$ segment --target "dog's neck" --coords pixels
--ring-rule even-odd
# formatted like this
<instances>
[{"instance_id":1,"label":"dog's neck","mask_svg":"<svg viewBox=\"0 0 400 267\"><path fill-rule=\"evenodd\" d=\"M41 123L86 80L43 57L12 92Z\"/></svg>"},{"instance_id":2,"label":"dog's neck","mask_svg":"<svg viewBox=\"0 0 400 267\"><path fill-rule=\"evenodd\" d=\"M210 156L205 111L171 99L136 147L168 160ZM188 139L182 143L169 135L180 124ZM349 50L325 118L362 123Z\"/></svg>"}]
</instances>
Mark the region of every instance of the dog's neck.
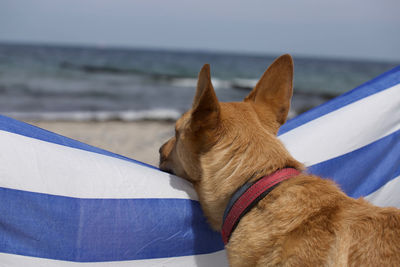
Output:
<instances>
[{"instance_id":1,"label":"dog's neck","mask_svg":"<svg viewBox=\"0 0 400 267\"><path fill-rule=\"evenodd\" d=\"M227 244L232 233L238 224L241 218L255 206L259 201L265 197L277 186L282 182L286 180L301 174L301 171L293 168L284 168L261 178L254 182L249 182L240 187L232 196L225 210L223 218L222 230L221 232L224 243Z\"/></svg>"},{"instance_id":2,"label":"dog's neck","mask_svg":"<svg viewBox=\"0 0 400 267\"><path fill-rule=\"evenodd\" d=\"M280 155L271 153L260 155L255 162L252 156L257 154L253 149L263 149L255 146L243 148L246 151L241 151L234 147L229 148L237 153L230 154L224 149L221 156L215 154L208 157L206 156L202 159L204 162L203 166L209 166L209 169L204 169L202 180L194 185L199 195L199 199L204 212L209 222L214 230L220 231L224 212L229 200L236 190L246 183L255 181L261 177L266 176L280 169L287 167L291 167L300 170L304 169L303 165L291 157L289 153L279 141L273 143L269 142L266 147L265 151L276 151ZM257 145L262 147L262 144Z\"/></svg>"}]
</instances>

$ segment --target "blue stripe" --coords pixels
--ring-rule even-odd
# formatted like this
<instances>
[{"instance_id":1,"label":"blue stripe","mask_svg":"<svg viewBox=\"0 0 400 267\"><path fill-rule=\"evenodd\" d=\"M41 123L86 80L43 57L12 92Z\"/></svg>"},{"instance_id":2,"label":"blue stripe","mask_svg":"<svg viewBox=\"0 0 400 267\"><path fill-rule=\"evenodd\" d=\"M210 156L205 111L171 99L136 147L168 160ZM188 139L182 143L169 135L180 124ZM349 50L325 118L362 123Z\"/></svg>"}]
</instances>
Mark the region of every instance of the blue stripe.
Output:
<instances>
[{"instance_id":1,"label":"blue stripe","mask_svg":"<svg viewBox=\"0 0 400 267\"><path fill-rule=\"evenodd\" d=\"M400 130L379 140L361 148L327 161L309 167L309 171L314 174L331 178L336 181L346 194L355 198L368 195L377 190L385 184L400 175Z\"/></svg>"},{"instance_id":2,"label":"blue stripe","mask_svg":"<svg viewBox=\"0 0 400 267\"><path fill-rule=\"evenodd\" d=\"M281 127L279 131L279 135L287 132L297 127L315 119L350 104L355 102L361 99L382 91L394 86L400 83L400 66L397 67L358 87L321 105L306 112L290 120Z\"/></svg>"},{"instance_id":3,"label":"blue stripe","mask_svg":"<svg viewBox=\"0 0 400 267\"><path fill-rule=\"evenodd\" d=\"M116 261L172 257L210 253L220 250L224 248L220 235L210 229L202 213L199 203L195 201L182 199L82 199L50 195L3 188L0 187L0 252L44 258L82 262L105 261Z\"/></svg>"},{"instance_id":4,"label":"blue stripe","mask_svg":"<svg viewBox=\"0 0 400 267\"><path fill-rule=\"evenodd\" d=\"M64 136L59 135L54 133L40 128L17 120L1 115L0 116L0 130L1 130L33 138L48 142L79 149L100 154L132 162L148 167L155 169L159 169L154 166L113 153L96 147L91 146Z\"/></svg>"}]
</instances>

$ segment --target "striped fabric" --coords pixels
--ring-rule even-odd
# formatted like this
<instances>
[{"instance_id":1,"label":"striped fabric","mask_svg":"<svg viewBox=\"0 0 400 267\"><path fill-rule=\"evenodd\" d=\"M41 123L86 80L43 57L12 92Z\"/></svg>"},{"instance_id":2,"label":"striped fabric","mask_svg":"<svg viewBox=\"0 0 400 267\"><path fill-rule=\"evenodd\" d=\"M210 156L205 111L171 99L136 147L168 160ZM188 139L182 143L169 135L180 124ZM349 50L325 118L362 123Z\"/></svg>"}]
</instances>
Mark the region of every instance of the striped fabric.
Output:
<instances>
[{"instance_id":1,"label":"striped fabric","mask_svg":"<svg viewBox=\"0 0 400 267\"><path fill-rule=\"evenodd\" d=\"M67 138L0 115L0 266L228 266L221 236L209 228L201 211L196 194L190 184L180 178L161 172L156 168ZM400 206L400 72L398 67L363 85L288 122L281 128L280 137L295 158L305 163L311 172L334 179L347 194L353 197L364 196L377 206Z\"/></svg>"}]
</instances>

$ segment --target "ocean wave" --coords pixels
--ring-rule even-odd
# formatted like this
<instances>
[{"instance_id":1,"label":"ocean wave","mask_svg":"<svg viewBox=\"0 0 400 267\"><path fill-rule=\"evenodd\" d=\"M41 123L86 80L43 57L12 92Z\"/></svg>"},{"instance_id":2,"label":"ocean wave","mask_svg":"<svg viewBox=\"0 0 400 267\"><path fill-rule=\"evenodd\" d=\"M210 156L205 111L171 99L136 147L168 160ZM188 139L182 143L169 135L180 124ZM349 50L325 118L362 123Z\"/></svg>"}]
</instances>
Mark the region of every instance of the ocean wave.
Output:
<instances>
[{"instance_id":1,"label":"ocean wave","mask_svg":"<svg viewBox=\"0 0 400 267\"><path fill-rule=\"evenodd\" d=\"M185 88L196 88L197 84L197 77L185 72L176 72L169 70L160 71L131 67L120 67L109 64L103 64L99 65L91 64L77 64L64 61L60 64L60 68L80 71L85 73L94 74L132 75L134 75L140 79L135 82L139 82L143 78L142 82L146 84L153 82L156 84L162 84ZM254 88L258 81L258 79L244 78L224 78L213 76L212 83L215 89L236 89L249 91ZM337 91L321 90L324 88L307 88L297 87L294 93L312 95L317 95L327 99L336 96L341 92Z\"/></svg>"},{"instance_id":2,"label":"ocean wave","mask_svg":"<svg viewBox=\"0 0 400 267\"><path fill-rule=\"evenodd\" d=\"M238 89L251 90L256 85L257 81L257 79L237 79L227 80L216 78L212 78L212 83L214 88L217 89ZM197 84L197 78L172 78L170 82L171 85L178 87L185 87L196 88Z\"/></svg>"},{"instance_id":3,"label":"ocean wave","mask_svg":"<svg viewBox=\"0 0 400 267\"><path fill-rule=\"evenodd\" d=\"M153 75L145 70L142 70L134 68L127 68L117 67L109 65L98 65L82 64L78 64L67 62L61 62L59 65L60 68L63 69L78 71L91 74L103 74L126 75ZM157 76L157 73L154 73L155 76Z\"/></svg>"},{"instance_id":4,"label":"ocean wave","mask_svg":"<svg viewBox=\"0 0 400 267\"><path fill-rule=\"evenodd\" d=\"M57 121L125 121L127 122L132 121L141 121L145 120L158 121L174 121L180 117L182 113L180 111L171 109L156 109L152 110L145 110L135 111L131 110L121 111L79 111L57 112L13 112L3 113L3 115L22 120L34 120Z\"/></svg>"},{"instance_id":5,"label":"ocean wave","mask_svg":"<svg viewBox=\"0 0 400 267\"><path fill-rule=\"evenodd\" d=\"M75 70L87 73L104 73L122 75L136 75L141 76L152 79L157 82L165 82L174 86L179 87L188 87L192 88L197 86L197 77L195 77L186 73L169 73L163 72L163 73L136 68L128 68L118 67L110 65L99 65L79 64L75 64L67 62L63 62L60 64L60 68L65 69ZM257 83L257 79L234 78L235 79L224 79L216 77L212 78L214 89L225 89L229 88L242 89L252 89L255 85Z\"/></svg>"},{"instance_id":6,"label":"ocean wave","mask_svg":"<svg viewBox=\"0 0 400 267\"><path fill-rule=\"evenodd\" d=\"M213 86L216 90L221 89L230 89L241 90L249 92L257 85L258 79L254 79L236 78L231 80L227 80L216 78L212 78L212 82ZM300 96L319 97L323 99L328 100L333 98L339 95L339 92L332 92L326 91L316 88L306 88L296 87L294 90L294 94ZM197 84L197 78L175 78L170 80L170 84L176 87L196 88Z\"/></svg>"},{"instance_id":7,"label":"ocean wave","mask_svg":"<svg viewBox=\"0 0 400 267\"><path fill-rule=\"evenodd\" d=\"M172 80L171 78L170 84L177 87L181 87L196 88L197 84L197 78L173 78ZM214 88L217 89L227 89L232 88L232 82L227 80L224 80L216 78L212 78L212 83Z\"/></svg>"},{"instance_id":8,"label":"ocean wave","mask_svg":"<svg viewBox=\"0 0 400 267\"><path fill-rule=\"evenodd\" d=\"M130 75L138 75L152 78L155 80L170 80L178 78L185 78L190 77L189 75L169 73L164 73L158 72L154 70L145 69L130 67L116 67L118 66L104 64L104 65L79 64L67 62L61 62L59 66L62 69L77 70L85 73L102 74Z\"/></svg>"},{"instance_id":9,"label":"ocean wave","mask_svg":"<svg viewBox=\"0 0 400 267\"><path fill-rule=\"evenodd\" d=\"M237 79L233 79L231 83L231 87L237 89L241 89L250 90L253 88L254 88L258 81L258 79L253 79L235 78Z\"/></svg>"}]
</instances>

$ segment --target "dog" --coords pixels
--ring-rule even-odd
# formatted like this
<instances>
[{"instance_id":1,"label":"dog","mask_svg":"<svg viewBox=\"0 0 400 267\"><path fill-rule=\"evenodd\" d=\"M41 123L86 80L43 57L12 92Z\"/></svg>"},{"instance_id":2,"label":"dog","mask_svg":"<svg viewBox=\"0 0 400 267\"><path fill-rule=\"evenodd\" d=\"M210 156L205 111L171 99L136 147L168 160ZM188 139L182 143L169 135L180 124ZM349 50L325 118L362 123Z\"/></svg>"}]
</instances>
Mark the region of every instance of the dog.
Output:
<instances>
[{"instance_id":1,"label":"dog","mask_svg":"<svg viewBox=\"0 0 400 267\"><path fill-rule=\"evenodd\" d=\"M292 157L276 136L279 128L286 120L293 91L293 61L290 55L283 55L274 61L261 77L255 87L243 101L227 103L219 102L212 85L209 65L204 65L199 74L196 93L191 109L182 115L176 122L175 135L160 148L160 169L181 177L190 181L198 194L200 203L207 220L213 229L222 232L230 266L400 266L400 210L393 208L382 208L374 206L363 199L353 199L344 194L333 181L306 173L304 166ZM274 185L261 195L254 197L247 195L243 197L243 192L266 179L273 180L265 182ZM255 202L242 210L236 211L248 198L257 198ZM257 188L251 191L260 192Z\"/></svg>"}]
</instances>

